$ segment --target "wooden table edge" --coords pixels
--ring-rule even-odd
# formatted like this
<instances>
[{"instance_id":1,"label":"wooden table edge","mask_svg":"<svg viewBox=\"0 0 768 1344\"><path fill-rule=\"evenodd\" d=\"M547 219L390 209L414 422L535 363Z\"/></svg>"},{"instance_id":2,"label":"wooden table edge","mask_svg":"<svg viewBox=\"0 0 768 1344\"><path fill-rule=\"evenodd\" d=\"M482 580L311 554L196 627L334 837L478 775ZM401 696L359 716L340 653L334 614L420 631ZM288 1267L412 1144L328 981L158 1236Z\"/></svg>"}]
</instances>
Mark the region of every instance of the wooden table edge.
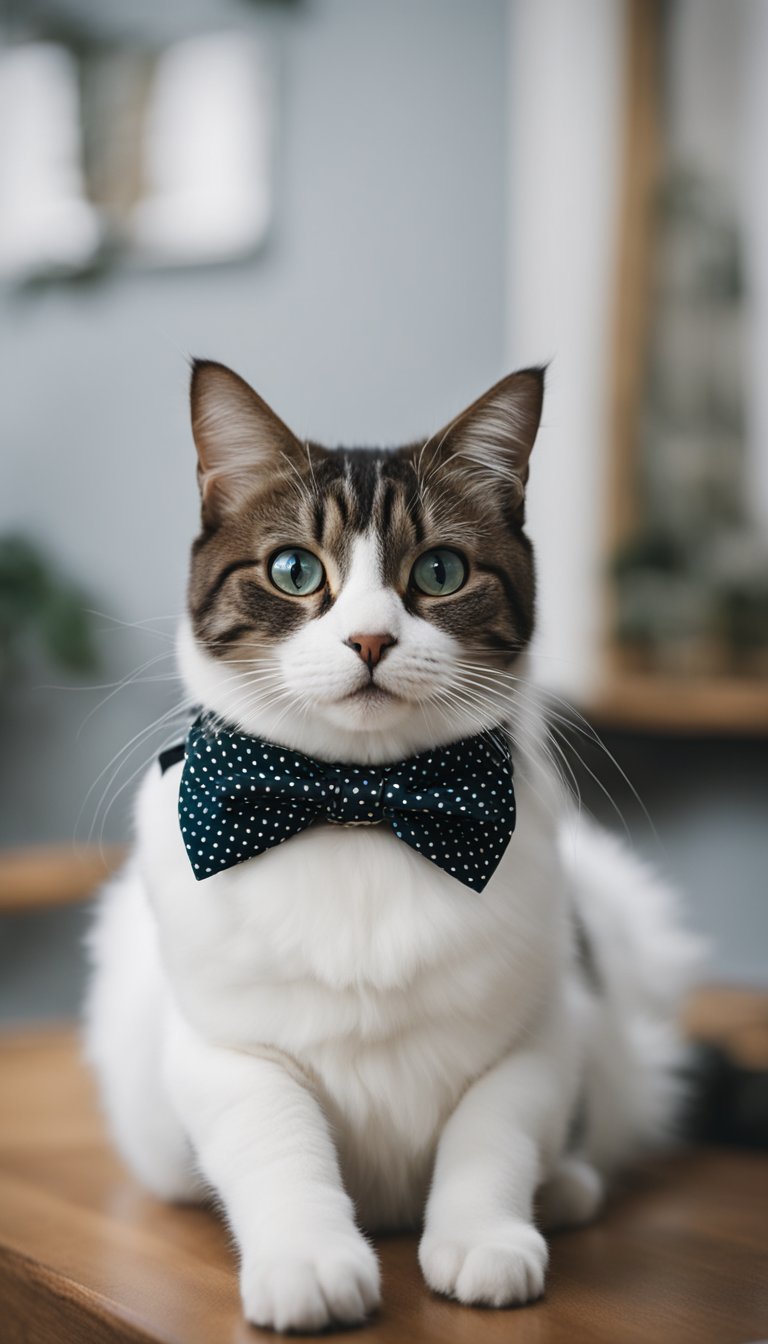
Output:
<instances>
[{"instance_id":1,"label":"wooden table edge","mask_svg":"<svg viewBox=\"0 0 768 1344\"><path fill-rule=\"evenodd\" d=\"M106 1344L159 1344L157 1335L148 1333L136 1322L132 1321L114 1301L6 1243L0 1243L0 1298L6 1318L19 1324L37 1344ZM88 1327L87 1335L83 1333L84 1325Z\"/></svg>"}]
</instances>

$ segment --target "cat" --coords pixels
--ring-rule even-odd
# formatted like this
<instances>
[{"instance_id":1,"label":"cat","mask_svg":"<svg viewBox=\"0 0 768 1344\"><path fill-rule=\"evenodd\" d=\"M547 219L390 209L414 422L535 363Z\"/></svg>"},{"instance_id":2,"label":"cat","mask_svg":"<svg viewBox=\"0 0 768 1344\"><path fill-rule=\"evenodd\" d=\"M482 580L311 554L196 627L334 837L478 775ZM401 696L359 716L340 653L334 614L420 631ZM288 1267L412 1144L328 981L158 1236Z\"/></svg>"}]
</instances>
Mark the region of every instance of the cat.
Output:
<instances>
[{"instance_id":1,"label":"cat","mask_svg":"<svg viewBox=\"0 0 768 1344\"><path fill-rule=\"evenodd\" d=\"M193 362L191 401L203 527L192 548L186 615L177 639L183 681L208 725L320 761L376 768L465 741L507 743L514 769L517 824L487 885L478 891L383 825L335 825L321 819L274 847L197 879L178 820L182 753L149 769L139 792L134 854L104 892L90 938L92 968L84 1037L117 1148L146 1188L168 1201L218 1199L238 1245L243 1312L256 1325L303 1332L364 1320L380 1301L378 1261L366 1232L420 1227L420 1266L429 1288L466 1304L521 1305L542 1294L548 1255L543 1229L592 1219L617 1168L667 1133L674 1108L678 1005L697 955L669 889L614 838L577 814L554 767L544 717L527 669L535 606L533 551L524 529L529 460L541 416L544 375L537 367L508 375L432 438L393 450L330 450L298 439L246 382L221 364Z\"/></svg>"}]
</instances>

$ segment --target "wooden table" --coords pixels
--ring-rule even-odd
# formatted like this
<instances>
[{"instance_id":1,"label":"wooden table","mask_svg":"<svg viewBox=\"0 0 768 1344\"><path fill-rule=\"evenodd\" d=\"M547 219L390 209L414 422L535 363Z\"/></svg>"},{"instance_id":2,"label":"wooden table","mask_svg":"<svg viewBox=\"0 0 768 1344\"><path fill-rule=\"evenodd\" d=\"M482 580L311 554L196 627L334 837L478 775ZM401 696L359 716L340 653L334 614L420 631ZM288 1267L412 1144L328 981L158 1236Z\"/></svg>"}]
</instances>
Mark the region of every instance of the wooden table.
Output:
<instances>
[{"instance_id":1,"label":"wooden table","mask_svg":"<svg viewBox=\"0 0 768 1344\"><path fill-rule=\"evenodd\" d=\"M0 1342L7 1344L125 1344L241 1344L274 1337L247 1327L240 1314L234 1261L225 1229L209 1211L165 1207L144 1194L122 1167L108 1145L73 1033L58 1029L0 1038ZM380 1243L385 1305L371 1326L339 1335L344 1344L421 1344L424 1340L452 1344L657 1344L740 1344L768 1337L768 1159L762 1155L700 1150L646 1168L594 1228L555 1236L546 1299L527 1309L497 1312L466 1309L432 1296L419 1279L414 1237L387 1238Z\"/></svg>"}]
</instances>

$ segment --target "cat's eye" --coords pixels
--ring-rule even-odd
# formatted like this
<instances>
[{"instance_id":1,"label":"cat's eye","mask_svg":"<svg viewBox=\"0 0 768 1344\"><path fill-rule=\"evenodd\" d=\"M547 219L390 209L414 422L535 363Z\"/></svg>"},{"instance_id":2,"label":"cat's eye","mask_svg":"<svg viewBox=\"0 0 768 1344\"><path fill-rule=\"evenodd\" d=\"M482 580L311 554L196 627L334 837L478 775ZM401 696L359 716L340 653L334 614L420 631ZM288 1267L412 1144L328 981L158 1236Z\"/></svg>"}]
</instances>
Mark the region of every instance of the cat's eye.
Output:
<instances>
[{"instance_id":1,"label":"cat's eye","mask_svg":"<svg viewBox=\"0 0 768 1344\"><path fill-rule=\"evenodd\" d=\"M445 548L437 548L426 552L417 559L411 572L411 582L423 593L430 596L444 596L452 594L462 587L467 577L468 569L466 562L458 552Z\"/></svg>"},{"instance_id":2,"label":"cat's eye","mask_svg":"<svg viewBox=\"0 0 768 1344\"><path fill-rule=\"evenodd\" d=\"M273 584L283 592L293 596L305 596L315 592L322 586L325 577L323 566L317 557L303 548L295 547L282 550L273 557L269 566L269 575Z\"/></svg>"}]
</instances>

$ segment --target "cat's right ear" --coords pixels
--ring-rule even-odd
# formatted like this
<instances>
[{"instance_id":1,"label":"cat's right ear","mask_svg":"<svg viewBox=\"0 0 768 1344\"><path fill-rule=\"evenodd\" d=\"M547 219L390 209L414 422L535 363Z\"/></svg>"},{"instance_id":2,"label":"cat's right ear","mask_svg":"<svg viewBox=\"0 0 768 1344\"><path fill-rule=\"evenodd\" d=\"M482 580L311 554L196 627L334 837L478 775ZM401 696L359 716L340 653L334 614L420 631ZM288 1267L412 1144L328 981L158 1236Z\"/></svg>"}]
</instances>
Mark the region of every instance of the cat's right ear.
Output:
<instances>
[{"instance_id":1,"label":"cat's right ear","mask_svg":"<svg viewBox=\"0 0 768 1344\"><path fill-rule=\"evenodd\" d=\"M232 370L216 362L196 359L193 363L190 389L192 428L198 455L198 475L204 523L213 526L238 510L246 499L268 475L285 471L286 460L302 449L299 440L253 389Z\"/></svg>"}]
</instances>

